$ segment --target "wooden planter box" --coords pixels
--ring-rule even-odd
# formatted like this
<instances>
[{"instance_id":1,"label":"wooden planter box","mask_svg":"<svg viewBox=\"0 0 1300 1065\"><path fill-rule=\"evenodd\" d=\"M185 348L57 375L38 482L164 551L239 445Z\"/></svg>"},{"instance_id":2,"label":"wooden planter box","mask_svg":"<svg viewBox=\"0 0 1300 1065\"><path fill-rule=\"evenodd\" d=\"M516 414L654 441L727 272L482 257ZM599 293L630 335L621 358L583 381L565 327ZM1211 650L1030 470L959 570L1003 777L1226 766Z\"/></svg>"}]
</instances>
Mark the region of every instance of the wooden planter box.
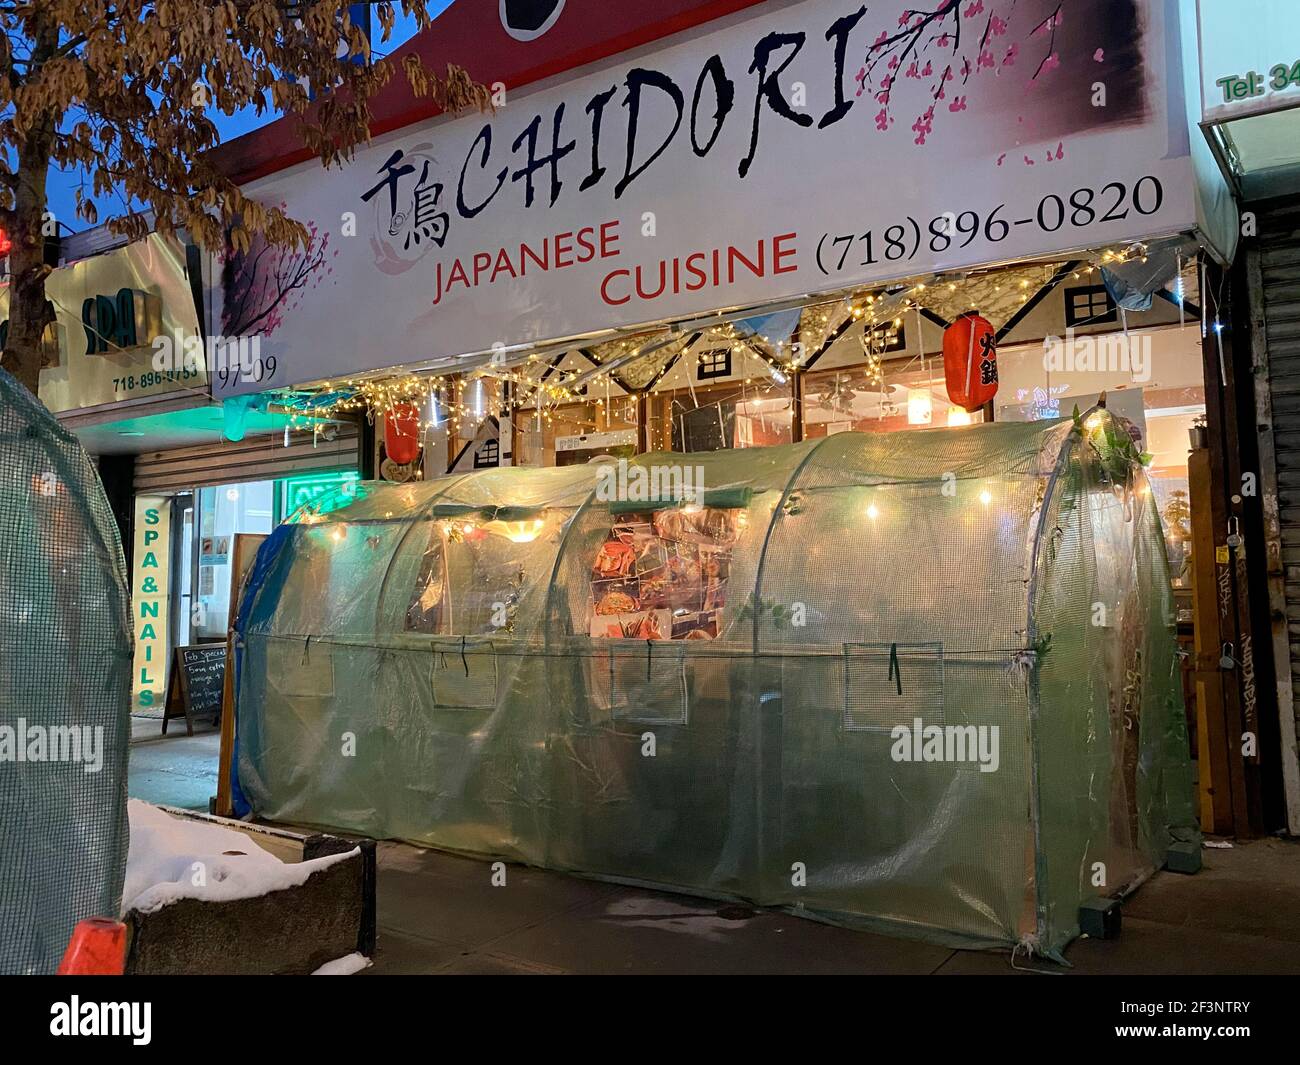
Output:
<instances>
[{"instance_id":1,"label":"wooden planter box","mask_svg":"<svg viewBox=\"0 0 1300 1065\"><path fill-rule=\"evenodd\" d=\"M357 850L355 854L312 873L301 885L246 899L223 901L183 899L147 914L132 910L124 917L131 934L126 973L157 975L237 975L308 974L330 961L357 952L373 957L375 945L375 843L321 834L303 835L165 807L168 814L209 822L243 833L249 841L289 863Z\"/></svg>"}]
</instances>

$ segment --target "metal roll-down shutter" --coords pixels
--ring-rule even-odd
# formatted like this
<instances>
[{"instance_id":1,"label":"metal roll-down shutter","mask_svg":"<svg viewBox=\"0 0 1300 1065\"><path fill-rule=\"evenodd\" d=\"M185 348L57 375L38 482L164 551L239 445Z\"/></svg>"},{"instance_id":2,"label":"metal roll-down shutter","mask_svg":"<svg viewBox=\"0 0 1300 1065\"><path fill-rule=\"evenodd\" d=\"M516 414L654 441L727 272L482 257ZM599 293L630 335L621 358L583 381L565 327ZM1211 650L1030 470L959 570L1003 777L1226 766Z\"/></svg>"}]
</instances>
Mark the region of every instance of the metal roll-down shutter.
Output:
<instances>
[{"instance_id":1,"label":"metal roll-down shutter","mask_svg":"<svg viewBox=\"0 0 1300 1065\"><path fill-rule=\"evenodd\" d=\"M1283 775L1291 831L1300 831L1300 772L1296 758L1296 735L1300 728L1300 198L1294 197L1257 208L1258 245L1249 252L1249 282L1254 338L1254 362L1265 378L1257 386L1261 427L1268 426L1272 431L1261 434L1261 455L1265 492L1265 522L1270 574L1270 605L1274 618L1274 652L1278 667L1278 697L1284 711L1280 720L1283 751ZM1275 527L1272 502L1268 496L1276 492ZM1280 625L1284 612L1285 636Z\"/></svg>"},{"instance_id":2,"label":"metal roll-down shutter","mask_svg":"<svg viewBox=\"0 0 1300 1065\"><path fill-rule=\"evenodd\" d=\"M204 486L268 480L311 473L359 469L359 433L355 424L334 425L333 440L318 436L314 444L310 433L294 432L287 448L281 435L248 437L237 443L226 441L220 443L143 453L137 456L134 477L135 491L143 493L165 492Z\"/></svg>"}]
</instances>

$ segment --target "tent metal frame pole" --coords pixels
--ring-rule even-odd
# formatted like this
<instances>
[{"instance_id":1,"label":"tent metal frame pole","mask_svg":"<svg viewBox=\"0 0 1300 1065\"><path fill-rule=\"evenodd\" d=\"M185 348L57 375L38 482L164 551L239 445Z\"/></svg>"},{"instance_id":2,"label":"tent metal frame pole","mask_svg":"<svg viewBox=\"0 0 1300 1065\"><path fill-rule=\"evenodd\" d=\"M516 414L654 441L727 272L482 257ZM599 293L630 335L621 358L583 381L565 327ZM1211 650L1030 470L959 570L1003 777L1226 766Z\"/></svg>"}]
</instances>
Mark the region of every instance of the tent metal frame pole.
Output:
<instances>
[{"instance_id":1,"label":"tent metal frame pole","mask_svg":"<svg viewBox=\"0 0 1300 1065\"><path fill-rule=\"evenodd\" d=\"M1041 706L1040 679L1041 664L1036 661L1029 671L1027 683L1028 729L1030 744L1030 809L1034 846L1034 871L1035 933L1041 945L1047 934L1046 903L1045 891L1047 870L1042 841L1042 820L1039 723ZM1042 552L1047 521L1061 475L1066 465L1077 453L1083 441L1079 422L1071 428L1062 445L1044 490L1029 558L1030 570L1027 588L1025 641L1028 648L1036 647L1039 638L1036 608L1039 579L1043 563Z\"/></svg>"}]
</instances>

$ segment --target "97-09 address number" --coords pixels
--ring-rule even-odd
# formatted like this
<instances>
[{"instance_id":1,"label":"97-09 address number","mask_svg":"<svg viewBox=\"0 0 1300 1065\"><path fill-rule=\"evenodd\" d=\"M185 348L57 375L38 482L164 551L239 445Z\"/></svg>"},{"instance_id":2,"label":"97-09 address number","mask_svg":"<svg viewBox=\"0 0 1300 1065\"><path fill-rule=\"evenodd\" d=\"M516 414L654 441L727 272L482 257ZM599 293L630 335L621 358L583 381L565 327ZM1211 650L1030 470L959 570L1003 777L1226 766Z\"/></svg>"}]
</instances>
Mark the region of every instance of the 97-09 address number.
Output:
<instances>
[{"instance_id":1,"label":"97-09 address number","mask_svg":"<svg viewBox=\"0 0 1300 1065\"><path fill-rule=\"evenodd\" d=\"M1123 221L1131 211L1144 216L1156 214L1163 202L1163 186L1153 174L1139 178L1131 187L1120 181L1109 182L1098 191L1088 187L1076 189L1066 198L1053 193L1041 198L1033 215L1008 221L1003 215L1009 205L1001 203L983 217L976 211L948 212L930 219L925 234L912 216L881 231L869 230L861 234L823 234L817 245L817 266L827 276L843 270L851 252L866 253L857 266L872 266L882 261L906 261L915 258L927 234L929 250L940 255L954 245L965 249L981 235L990 243L1002 242L1016 227L1031 225L1046 233L1055 233L1067 224L1080 229L1097 223ZM834 265L826 265L829 257Z\"/></svg>"},{"instance_id":2,"label":"97-09 address number","mask_svg":"<svg viewBox=\"0 0 1300 1065\"><path fill-rule=\"evenodd\" d=\"M275 378L278 367L278 359L273 355L264 357L259 356L243 364L239 363L232 365L220 361L214 372L219 390L234 387L241 380L257 383L270 382Z\"/></svg>"}]
</instances>

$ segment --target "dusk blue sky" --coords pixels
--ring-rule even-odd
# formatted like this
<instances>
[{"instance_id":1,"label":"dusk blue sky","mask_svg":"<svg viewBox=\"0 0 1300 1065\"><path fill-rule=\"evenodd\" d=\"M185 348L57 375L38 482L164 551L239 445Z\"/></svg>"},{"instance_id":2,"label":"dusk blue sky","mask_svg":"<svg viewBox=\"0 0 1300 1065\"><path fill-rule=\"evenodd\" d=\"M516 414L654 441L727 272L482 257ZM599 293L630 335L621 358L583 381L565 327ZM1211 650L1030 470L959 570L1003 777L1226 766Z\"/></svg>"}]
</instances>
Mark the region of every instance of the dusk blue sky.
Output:
<instances>
[{"instance_id":1,"label":"dusk blue sky","mask_svg":"<svg viewBox=\"0 0 1300 1065\"><path fill-rule=\"evenodd\" d=\"M70 229L78 231L89 227L75 215L75 189L83 184L88 194L92 184L82 171L54 171L50 174L48 188L49 208L58 220ZM278 112L267 111L260 118L249 108L232 116L218 116L216 120L223 141L230 140L278 118ZM415 19L403 18L399 12L396 25L388 41L374 46L377 53L387 54L408 40L415 32ZM93 197L101 223L126 212L126 206L121 194ZM431 14L439 14L452 4L453 0L429 0L427 7Z\"/></svg>"}]
</instances>

